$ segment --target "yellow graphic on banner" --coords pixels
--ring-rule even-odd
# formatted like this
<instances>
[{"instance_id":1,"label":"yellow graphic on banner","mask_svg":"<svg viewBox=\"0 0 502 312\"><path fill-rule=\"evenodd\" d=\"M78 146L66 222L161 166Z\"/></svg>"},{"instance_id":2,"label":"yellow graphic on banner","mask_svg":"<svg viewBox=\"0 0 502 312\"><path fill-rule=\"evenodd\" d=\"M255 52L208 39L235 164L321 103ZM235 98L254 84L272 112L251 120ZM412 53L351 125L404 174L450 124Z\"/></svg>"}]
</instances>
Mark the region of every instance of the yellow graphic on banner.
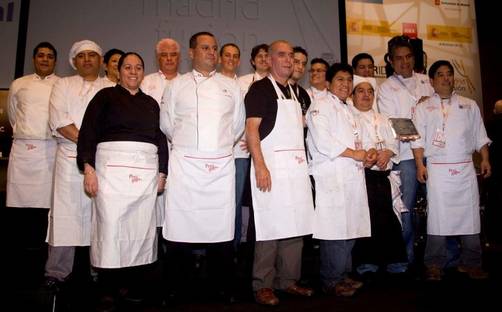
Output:
<instances>
[{"instance_id":1,"label":"yellow graphic on banner","mask_svg":"<svg viewBox=\"0 0 502 312\"><path fill-rule=\"evenodd\" d=\"M391 29L391 26L388 21L374 21L358 19L352 19L348 18L347 21L347 30L348 34L359 35L369 35L391 37L401 34L399 30Z\"/></svg>"},{"instance_id":2,"label":"yellow graphic on banner","mask_svg":"<svg viewBox=\"0 0 502 312\"><path fill-rule=\"evenodd\" d=\"M468 43L472 43L472 29L469 27L460 27L440 25L427 25L427 40L443 41L454 42Z\"/></svg>"}]
</instances>

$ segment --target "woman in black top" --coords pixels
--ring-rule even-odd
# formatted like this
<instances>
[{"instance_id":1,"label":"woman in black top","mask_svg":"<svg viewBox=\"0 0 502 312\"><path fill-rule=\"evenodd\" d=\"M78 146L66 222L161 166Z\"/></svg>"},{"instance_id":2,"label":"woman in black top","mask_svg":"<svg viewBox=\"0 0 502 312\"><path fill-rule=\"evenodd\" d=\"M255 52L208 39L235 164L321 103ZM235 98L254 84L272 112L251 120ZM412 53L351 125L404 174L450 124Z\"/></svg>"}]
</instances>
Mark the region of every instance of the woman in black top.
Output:
<instances>
[{"instance_id":1,"label":"woman in black top","mask_svg":"<svg viewBox=\"0 0 502 312\"><path fill-rule=\"evenodd\" d=\"M114 87L106 88L99 91L91 101L85 113L79 134L77 162L79 167L84 173L84 186L86 191L94 200L93 206L91 236L91 264L98 268L112 269L146 265L157 261L157 244L155 203L157 192L163 191L166 181L168 152L166 138L159 129L159 106L155 100L141 91L139 87L144 76L144 62L138 54L130 52L123 55L119 61L120 83ZM101 276L107 290L117 290L119 285L112 284L124 277L123 272L129 272L126 279L132 282L138 279L129 275L137 275L139 271L134 269L126 270L102 270Z\"/></svg>"}]
</instances>

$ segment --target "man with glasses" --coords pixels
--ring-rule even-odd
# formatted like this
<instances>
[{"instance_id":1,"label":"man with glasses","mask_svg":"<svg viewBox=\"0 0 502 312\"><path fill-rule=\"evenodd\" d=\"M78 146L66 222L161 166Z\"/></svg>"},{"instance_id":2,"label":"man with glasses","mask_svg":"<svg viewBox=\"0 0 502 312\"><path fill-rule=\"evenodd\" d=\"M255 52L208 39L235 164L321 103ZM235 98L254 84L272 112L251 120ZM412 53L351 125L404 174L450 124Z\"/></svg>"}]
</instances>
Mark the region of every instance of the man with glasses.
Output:
<instances>
[{"instance_id":1,"label":"man with glasses","mask_svg":"<svg viewBox=\"0 0 502 312\"><path fill-rule=\"evenodd\" d=\"M329 66L328 62L321 58L315 58L310 61L311 67L309 71L310 75L310 87L306 90L313 102L316 98L319 98L326 96L328 92L327 86L326 75L327 70Z\"/></svg>"}]
</instances>

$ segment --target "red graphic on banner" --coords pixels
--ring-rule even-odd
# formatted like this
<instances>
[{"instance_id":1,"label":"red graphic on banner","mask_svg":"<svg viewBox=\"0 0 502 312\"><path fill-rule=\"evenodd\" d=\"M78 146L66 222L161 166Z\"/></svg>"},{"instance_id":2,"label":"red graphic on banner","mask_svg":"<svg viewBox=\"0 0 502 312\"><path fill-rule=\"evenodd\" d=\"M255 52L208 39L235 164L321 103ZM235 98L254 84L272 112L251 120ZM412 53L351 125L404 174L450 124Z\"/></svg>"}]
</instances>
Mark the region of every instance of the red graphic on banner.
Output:
<instances>
[{"instance_id":1,"label":"red graphic on banner","mask_svg":"<svg viewBox=\"0 0 502 312\"><path fill-rule=\"evenodd\" d=\"M417 24L415 23L402 23L402 29L403 35L405 35L411 38L412 39L416 39L418 35L417 26Z\"/></svg>"}]
</instances>

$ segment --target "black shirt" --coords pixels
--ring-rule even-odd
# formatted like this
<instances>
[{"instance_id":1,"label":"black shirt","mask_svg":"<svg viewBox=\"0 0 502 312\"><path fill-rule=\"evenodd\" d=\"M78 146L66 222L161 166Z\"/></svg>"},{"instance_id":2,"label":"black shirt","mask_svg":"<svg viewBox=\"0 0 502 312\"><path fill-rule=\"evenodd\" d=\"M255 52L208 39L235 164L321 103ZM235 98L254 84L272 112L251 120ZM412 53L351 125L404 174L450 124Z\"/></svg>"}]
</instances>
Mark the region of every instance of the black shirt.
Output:
<instances>
[{"instance_id":1,"label":"black shirt","mask_svg":"<svg viewBox=\"0 0 502 312\"><path fill-rule=\"evenodd\" d=\"M300 103L302 111L302 114L305 115L309 107L310 107L311 101L310 97L307 92L304 88L297 84L293 84L295 85L291 85L293 90L295 93L295 95Z\"/></svg>"},{"instance_id":2,"label":"black shirt","mask_svg":"<svg viewBox=\"0 0 502 312\"><path fill-rule=\"evenodd\" d=\"M274 127L277 113L277 95L274 87L269 78L264 78L253 83L250 87L245 97L246 118L255 117L262 118L259 128L260 141L262 140L271 132ZM279 88L287 99L291 99L290 88L277 82Z\"/></svg>"},{"instance_id":3,"label":"black shirt","mask_svg":"<svg viewBox=\"0 0 502 312\"><path fill-rule=\"evenodd\" d=\"M79 133L79 137L77 147L77 163L80 170L84 171L84 162L95 167L95 156L98 143L102 142L119 141L130 141L150 143L154 144L158 147L159 161L159 172L167 173L167 163L168 157L167 140L165 136L161 131L159 127L159 106L153 98L145 94L140 90L134 95L120 85L114 87L104 88L97 93L89 104L86 110Z\"/></svg>"}]
</instances>

